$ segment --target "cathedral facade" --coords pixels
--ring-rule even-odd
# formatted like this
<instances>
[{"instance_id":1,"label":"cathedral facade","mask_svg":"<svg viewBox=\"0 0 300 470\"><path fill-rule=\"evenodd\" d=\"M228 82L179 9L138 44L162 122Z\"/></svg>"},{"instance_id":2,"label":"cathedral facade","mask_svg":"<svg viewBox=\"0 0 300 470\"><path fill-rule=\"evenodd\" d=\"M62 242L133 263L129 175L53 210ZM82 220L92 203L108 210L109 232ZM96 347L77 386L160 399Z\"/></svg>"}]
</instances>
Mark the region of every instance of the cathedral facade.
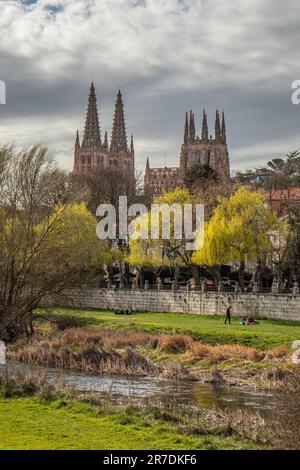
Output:
<instances>
[{"instance_id":1,"label":"cathedral facade","mask_svg":"<svg viewBox=\"0 0 300 470\"><path fill-rule=\"evenodd\" d=\"M151 168L149 159L147 159L144 181L144 192L151 196L157 196L176 187L183 187L186 173L197 164L209 166L215 170L221 183L226 184L230 175L229 158L226 137L225 119L223 112L221 119L218 111L216 111L214 137L209 134L206 111L204 109L202 121L200 137L196 133L195 118L193 112L186 113L183 142L180 153L180 162L178 167ZM120 90L117 94L110 143L106 131L102 140L101 129L98 114L96 93L93 82L90 88L84 133L81 141L77 130L75 143L73 173L80 176L84 176L94 169L115 169L128 172L133 176L135 171L135 156L133 135L128 146L122 96Z\"/></svg>"},{"instance_id":2,"label":"cathedral facade","mask_svg":"<svg viewBox=\"0 0 300 470\"><path fill-rule=\"evenodd\" d=\"M131 141L129 146L127 142L126 128L122 96L120 90L117 95L110 142L108 140L108 135L106 130L103 140L102 138L97 106L97 100L93 82L90 88L87 111L85 122L84 134L81 142L78 131L77 131L75 144L74 157L73 174L81 176L88 174L92 169L106 169L113 168L122 171L128 171L134 174L134 149L133 136L131 136Z\"/></svg>"},{"instance_id":3,"label":"cathedral facade","mask_svg":"<svg viewBox=\"0 0 300 470\"><path fill-rule=\"evenodd\" d=\"M204 109L203 113L201 131L201 138L196 133L195 120L194 113L190 110L190 114L186 113L183 142L180 154L180 163L178 167L151 168L149 159L147 159L144 181L144 186L146 194L160 195L165 191L184 186L184 179L188 170L193 168L196 164L207 165L216 171L221 183L226 184L230 176L229 156L226 138L226 130L224 113L222 113L222 123L218 111L216 111L215 124L215 136L209 135L206 111Z\"/></svg>"}]
</instances>

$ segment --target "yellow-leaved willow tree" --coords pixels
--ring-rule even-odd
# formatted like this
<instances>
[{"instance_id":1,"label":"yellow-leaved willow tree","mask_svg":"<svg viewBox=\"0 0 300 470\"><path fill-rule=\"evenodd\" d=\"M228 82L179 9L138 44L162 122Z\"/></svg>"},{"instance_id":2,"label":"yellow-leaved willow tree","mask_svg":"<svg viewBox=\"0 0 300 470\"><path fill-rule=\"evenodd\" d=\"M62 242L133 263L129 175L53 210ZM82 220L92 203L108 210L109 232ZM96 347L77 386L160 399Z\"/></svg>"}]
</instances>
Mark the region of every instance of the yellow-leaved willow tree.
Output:
<instances>
[{"instance_id":1,"label":"yellow-leaved willow tree","mask_svg":"<svg viewBox=\"0 0 300 470\"><path fill-rule=\"evenodd\" d=\"M139 273L139 277L142 279L143 268L151 269L158 277L162 268L168 266L174 270L175 283L177 283L181 266L188 266L191 270L195 270L195 278L198 274L198 271L191 259L193 252L185 250L186 240L182 229L182 239L176 239L174 228L175 223L174 212L172 212L172 205L176 211L176 206L182 210L185 204L193 204L193 197L187 189L176 188L172 191L168 192L154 200L154 204L160 205L159 218L152 218L153 209L147 213L142 214L133 221L133 232L129 242L130 251L127 260L129 264L136 267ZM166 222L170 221L170 237L164 238L162 229L163 225L162 220ZM171 209L168 221L163 209L164 204ZM156 239L151 235L156 232ZM145 240L145 234L147 234L147 238Z\"/></svg>"},{"instance_id":2,"label":"yellow-leaved willow tree","mask_svg":"<svg viewBox=\"0 0 300 470\"><path fill-rule=\"evenodd\" d=\"M82 273L87 270L97 268L101 265L106 258L105 243L97 238L96 233L96 219L88 209L84 203L75 203L73 204L60 204L54 211L49 218L45 218L42 222L35 227L35 237L37 242L40 243L40 248L37 252L36 260L39 260L49 270L53 270L56 276L62 275L64 283L66 270L76 273ZM37 263L35 266L39 269L40 267Z\"/></svg>"},{"instance_id":3,"label":"yellow-leaved willow tree","mask_svg":"<svg viewBox=\"0 0 300 470\"><path fill-rule=\"evenodd\" d=\"M240 285L244 287L244 279L245 265L246 261L257 261L266 260L278 249L272 242L275 234L277 239L283 239L286 232L286 228L285 223L281 221L273 214L268 209L263 203L263 193L249 191L245 188L241 187L232 195L230 199L224 198L220 198L219 204L214 211L210 220L205 224L204 235L204 243L201 249L194 252L193 259L196 264L211 266L234 262L239 262L239 268L238 272Z\"/></svg>"},{"instance_id":4,"label":"yellow-leaved willow tree","mask_svg":"<svg viewBox=\"0 0 300 470\"><path fill-rule=\"evenodd\" d=\"M59 297L65 296L64 290L77 285L86 284L97 278L97 273L105 258L105 245L96 237L96 220L83 203L73 204L60 204L50 216L45 216L37 225L31 224L26 220L26 225L20 215L8 217L0 231L0 243L2 260L0 268L5 267L12 274L5 283L0 280L2 304L0 310L0 335L7 340L20 334L33 332L32 315L33 311L45 297L49 296L59 303Z\"/></svg>"}]
</instances>

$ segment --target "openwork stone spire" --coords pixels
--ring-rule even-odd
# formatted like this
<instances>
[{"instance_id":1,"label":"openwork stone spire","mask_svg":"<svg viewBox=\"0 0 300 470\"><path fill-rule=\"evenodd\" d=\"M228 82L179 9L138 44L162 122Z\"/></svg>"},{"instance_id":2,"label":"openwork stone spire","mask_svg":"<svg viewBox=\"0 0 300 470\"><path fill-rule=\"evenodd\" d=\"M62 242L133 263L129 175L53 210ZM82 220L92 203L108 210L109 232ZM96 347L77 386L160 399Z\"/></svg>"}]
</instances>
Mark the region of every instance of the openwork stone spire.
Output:
<instances>
[{"instance_id":1,"label":"openwork stone spire","mask_svg":"<svg viewBox=\"0 0 300 470\"><path fill-rule=\"evenodd\" d=\"M111 138L110 150L117 152L127 152L128 149L127 144L127 140L125 122L123 105L122 96L119 89L115 105L115 110L113 122L113 128Z\"/></svg>"},{"instance_id":2,"label":"openwork stone spire","mask_svg":"<svg viewBox=\"0 0 300 470\"><path fill-rule=\"evenodd\" d=\"M220 119L218 109L216 112L215 129L215 140L217 141L221 141L221 134Z\"/></svg>"},{"instance_id":3,"label":"openwork stone spire","mask_svg":"<svg viewBox=\"0 0 300 470\"><path fill-rule=\"evenodd\" d=\"M80 144L79 133L77 129L76 135L75 146L75 150L80 150Z\"/></svg>"},{"instance_id":4,"label":"openwork stone spire","mask_svg":"<svg viewBox=\"0 0 300 470\"><path fill-rule=\"evenodd\" d=\"M86 119L84 135L82 143L82 149L88 150L89 149L99 148L101 145L101 136L98 115L97 106L97 102L95 90L93 82L92 83L90 89Z\"/></svg>"},{"instance_id":5,"label":"openwork stone spire","mask_svg":"<svg viewBox=\"0 0 300 470\"><path fill-rule=\"evenodd\" d=\"M146 174L148 174L150 169L149 157L147 157L146 166Z\"/></svg>"},{"instance_id":6,"label":"openwork stone spire","mask_svg":"<svg viewBox=\"0 0 300 470\"><path fill-rule=\"evenodd\" d=\"M208 141L208 130L207 117L205 109L204 109L203 113L202 124L202 131L201 136L202 140Z\"/></svg>"},{"instance_id":7,"label":"openwork stone spire","mask_svg":"<svg viewBox=\"0 0 300 470\"><path fill-rule=\"evenodd\" d=\"M189 126L188 117L188 113L186 112L185 122L184 133L184 145L187 145L189 138Z\"/></svg>"},{"instance_id":8,"label":"openwork stone spire","mask_svg":"<svg viewBox=\"0 0 300 470\"><path fill-rule=\"evenodd\" d=\"M226 130L225 121L224 110L222 113L222 129L221 127L222 141L224 143L226 143Z\"/></svg>"},{"instance_id":9,"label":"openwork stone spire","mask_svg":"<svg viewBox=\"0 0 300 470\"><path fill-rule=\"evenodd\" d=\"M189 139L192 143L195 139L195 127L194 114L190 109L190 115L189 132Z\"/></svg>"},{"instance_id":10,"label":"openwork stone spire","mask_svg":"<svg viewBox=\"0 0 300 470\"><path fill-rule=\"evenodd\" d=\"M134 142L133 135L131 135L131 138L130 151L131 154L134 155Z\"/></svg>"},{"instance_id":11,"label":"openwork stone spire","mask_svg":"<svg viewBox=\"0 0 300 470\"><path fill-rule=\"evenodd\" d=\"M105 131L104 140L104 141L103 145L105 149L108 149L108 136L107 131Z\"/></svg>"}]
</instances>

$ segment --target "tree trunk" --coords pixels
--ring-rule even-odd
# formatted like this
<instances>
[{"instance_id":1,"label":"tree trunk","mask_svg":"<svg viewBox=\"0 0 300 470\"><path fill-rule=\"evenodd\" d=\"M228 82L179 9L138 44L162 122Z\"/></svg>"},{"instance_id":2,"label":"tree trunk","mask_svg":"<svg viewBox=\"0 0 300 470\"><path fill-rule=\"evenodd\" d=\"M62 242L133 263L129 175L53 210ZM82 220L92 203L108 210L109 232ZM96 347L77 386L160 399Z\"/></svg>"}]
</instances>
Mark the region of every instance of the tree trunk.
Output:
<instances>
[{"instance_id":1,"label":"tree trunk","mask_svg":"<svg viewBox=\"0 0 300 470\"><path fill-rule=\"evenodd\" d=\"M262 287L262 273L263 269L262 262L261 260L258 260L256 267L256 269L254 275L254 280L257 284L258 290L261 291Z\"/></svg>"},{"instance_id":2,"label":"tree trunk","mask_svg":"<svg viewBox=\"0 0 300 470\"><path fill-rule=\"evenodd\" d=\"M240 284L241 289L245 288L244 287L244 281L245 265L245 261L241 261L238 271L239 282Z\"/></svg>"},{"instance_id":3,"label":"tree trunk","mask_svg":"<svg viewBox=\"0 0 300 470\"><path fill-rule=\"evenodd\" d=\"M220 267L216 265L214 266L208 266L207 269L208 273L210 273L213 277L215 281L215 284L218 285L218 284L222 279L220 269Z\"/></svg>"},{"instance_id":4,"label":"tree trunk","mask_svg":"<svg viewBox=\"0 0 300 470\"><path fill-rule=\"evenodd\" d=\"M30 335L33 335L34 334L33 319L33 314L31 309L30 308L29 315L29 327Z\"/></svg>"},{"instance_id":5,"label":"tree trunk","mask_svg":"<svg viewBox=\"0 0 300 470\"><path fill-rule=\"evenodd\" d=\"M174 268L174 281L176 289L177 289L178 285L179 278L180 272L180 267L176 265Z\"/></svg>"},{"instance_id":6,"label":"tree trunk","mask_svg":"<svg viewBox=\"0 0 300 470\"><path fill-rule=\"evenodd\" d=\"M142 290L144 287L144 273L142 269L139 271L139 275L140 287Z\"/></svg>"},{"instance_id":7,"label":"tree trunk","mask_svg":"<svg viewBox=\"0 0 300 470\"><path fill-rule=\"evenodd\" d=\"M197 286L199 286L201 282L199 274L199 270L197 265L193 264L189 266L191 270L193 277L195 280Z\"/></svg>"},{"instance_id":8,"label":"tree trunk","mask_svg":"<svg viewBox=\"0 0 300 470\"><path fill-rule=\"evenodd\" d=\"M277 270L278 284L278 293L282 292L283 288L283 280L282 265L280 261L278 264Z\"/></svg>"},{"instance_id":9,"label":"tree trunk","mask_svg":"<svg viewBox=\"0 0 300 470\"><path fill-rule=\"evenodd\" d=\"M113 270L112 266L107 266L106 268L108 280L110 285L113 285L114 281L113 274Z\"/></svg>"},{"instance_id":10,"label":"tree trunk","mask_svg":"<svg viewBox=\"0 0 300 470\"><path fill-rule=\"evenodd\" d=\"M125 263L124 268L124 284L127 289L129 289L131 285L130 282L130 268L128 263Z\"/></svg>"}]
</instances>

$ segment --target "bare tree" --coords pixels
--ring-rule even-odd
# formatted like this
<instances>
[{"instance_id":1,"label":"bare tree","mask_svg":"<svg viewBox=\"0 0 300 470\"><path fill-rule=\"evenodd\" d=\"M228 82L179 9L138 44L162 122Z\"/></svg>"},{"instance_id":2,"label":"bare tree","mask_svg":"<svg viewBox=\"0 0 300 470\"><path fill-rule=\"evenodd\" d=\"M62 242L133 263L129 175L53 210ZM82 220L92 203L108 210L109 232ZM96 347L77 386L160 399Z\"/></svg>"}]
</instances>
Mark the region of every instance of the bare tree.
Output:
<instances>
[{"instance_id":1,"label":"bare tree","mask_svg":"<svg viewBox=\"0 0 300 470\"><path fill-rule=\"evenodd\" d=\"M114 283L113 274L113 266L117 265L120 275L120 279L128 288L130 284L130 272L128 263L124 261L128 251L128 241L119 238L118 230L119 224L119 196L127 196L128 205L136 203L147 203L142 191L142 177L140 173L133 174L130 168L127 170L115 168L94 168L84 177L79 178L87 187L89 192L88 206L94 215L100 203L112 204L116 211L117 233L116 239L112 241L108 240L107 243L109 244L111 255L106 265L106 271L110 283ZM78 176L74 178L78 180Z\"/></svg>"},{"instance_id":2,"label":"bare tree","mask_svg":"<svg viewBox=\"0 0 300 470\"><path fill-rule=\"evenodd\" d=\"M46 295L60 293L67 286L76 281L87 267L91 258L90 247L84 241L87 237L86 233L75 232L76 236L72 236L74 218L83 219L92 223L91 215L83 209L77 215L72 208L75 202L83 198L84 194L75 189L68 175L57 169L47 149L41 146L33 146L28 149L18 152L12 147L0 147L0 319L0 338L12 338L19 334L32 332L32 312ZM98 241L94 232L90 232L90 240Z\"/></svg>"}]
</instances>

